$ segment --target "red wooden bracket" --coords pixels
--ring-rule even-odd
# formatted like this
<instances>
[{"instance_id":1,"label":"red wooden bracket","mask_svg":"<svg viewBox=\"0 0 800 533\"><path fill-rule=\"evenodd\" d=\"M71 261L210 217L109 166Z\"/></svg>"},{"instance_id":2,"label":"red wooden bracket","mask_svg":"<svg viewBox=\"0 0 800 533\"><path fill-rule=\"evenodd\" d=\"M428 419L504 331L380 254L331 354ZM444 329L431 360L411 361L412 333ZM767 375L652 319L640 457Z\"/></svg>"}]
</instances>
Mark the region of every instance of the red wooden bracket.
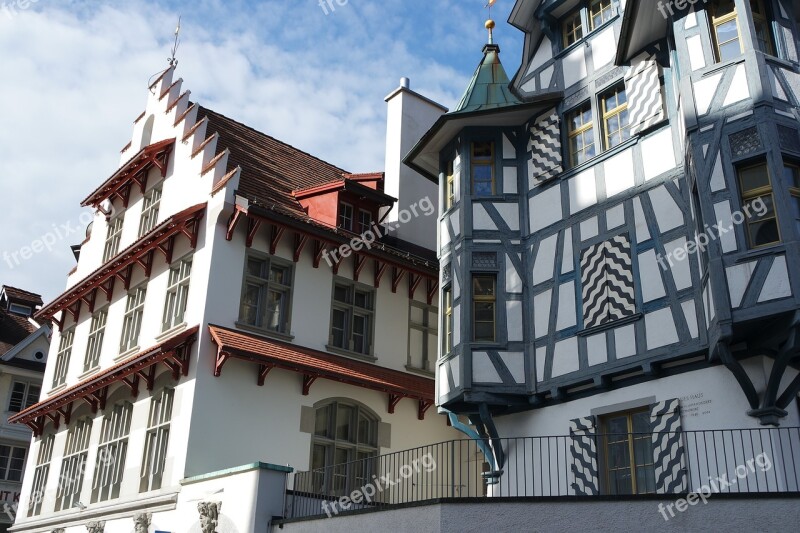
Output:
<instances>
[{"instance_id":1,"label":"red wooden bracket","mask_svg":"<svg viewBox=\"0 0 800 533\"><path fill-rule=\"evenodd\" d=\"M139 187L141 194L144 195L146 187L147 181L147 174L145 170L143 170L132 176L132 179Z\"/></svg>"},{"instance_id":2,"label":"red wooden bracket","mask_svg":"<svg viewBox=\"0 0 800 533\"><path fill-rule=\"evenodd\" d=\"M148 391L152 391L154 387L155 375L156 369L156 365L152 365L144 369L136 370L136 375L145 381L146 388Z\"/></svg>"},{"instance_id":3,"label":"red wooden bracket","mask_svg":"<svg viewBox=\"0 0 800 533\"><path fill-rule=\"evenodd\" d=\"M230 359L231 355L229 353L219 350L216 358L214 372L214 377L221 377L222 369L226 362Z\"/></svg>"},{"instance_id":4,"label":"red wooden bracket","mask_svg":"<svg viewBox=\"0 0 800 533\"><path fill-rule=\"evenodd\" d=\"M51 420L55 429L58 430L60 425L60 414L57 410L54 414L54 412L47 412L43 414L46 418Z\"/></svg>"},{"instance_id":5,"label":"red wooden bracket","mask_svg":"<svg viewBox=\"0 0 800 533\"><path fill-rule=\"evenodd\" d=\"M395 408L400 401L404 397L401 395L389 394L388 411L389 414L395 414Z\"/></svg>"},{"instance_id":6,"label":"red wooden bracket","mask_svg":"<svg viewBox=\"0 0 800 533\"><path fill-rule=\"evenodd\" d=\"M56 412L62 416L63 416L65 425L69 425L70 424L73 405L74 404L70 403L56 410Z\"/></svg>"},{"instance_id":7,"label":"red wooden bracket","mask_svg":"<svg viewBox=\"0 0 800 533\"><path fill-rule=\"evenodd\" d=\"M135 263L141 266L145 273L145 277L149 278L151 274L153 263L153 251L151 250L143 257L135 257Z\"/></svg>"},{"instance_id":8,"label":"red wooden bracket","mask_svg":"<svg viewBox=\"0 0 800 533\"><path fill-rule=\"evenodd\" d=\"M265 382L266 378L269 373L274 367L274 365L269 365L259 364L258 376L258 380L257 382L258 386L263 386Z\"/></svg>"},{"instance_id":9,"label":"red wooden bracket","mask_svg":"<svg viewBox=\"0 0 800 533\"><path fill-rule=\"evenodd\" d=\"M248 248L252 247L253 242L256 235L262 223L260 219L249 217L248 220L248 227L246 239L246 247Z\"/></svg>"},{"instance_id":10,"label":"red wooden bracket","mask_svg":"<svg viewBox=\"0 0 800 533\"><path fill-rule=\"evenodd\" d=\"M137 398L139 393L140 376L135 372L130 379L123 376L122 382L130 388L132 398Z\"/></svg>"},{"instance_id":11,"label":"red wooden bracket","mask_svg":"<svg viewBox=\"0 0 800 533\"><path fill-rule=\"evenodd\" d=\"M427 281L427 305L433 305L433 300L438 290L438 284L439 286L438 280L433 279L429 278Z\"/></svg>"},{"instance_id":12,"label":"red wooden bracket","mask_svg":"<svg viewBox=\"0 0 800 533\"><path fill-rule=\"evenodd\" d=\"M106 386L99 390L91 393L88 395L95 403L93 406L93 412L96 412L97 406L101 410L105 410L108 391L108 387Z\"/></svg>"},{"instance_id":13,"label":"red wooden bracket","mask_svg":"<svg viewBox=\"0 0 800 533\"><path fill-rule=\"evenodd\" d=\"M367 262L367 257L359 254L354 254L354 281L358 282L361 272L365 266Z\"/></svg>"},{"instance_id":14,"label":"red wooden bracket","mask_svg":"<svg viewBox=\"0 0 800 533\"><path fill-rule=\"evenodd\" d=\"M303 380L302 393L304 396L308 396L311 385L317 380L318 376L303 374Z\"/></svg>"},{"instance_id":15,"label":"red wooden bracket","mask_svg":"<svg viewBox=\"0 0 800 533\"><path fill-rule=\"evenodd\" d=\"M179 354L177 350L174 350L168 358L163 360L164 364L172 370L172 377L175 381L179 380L181 375L185 376L188 375L189 358L187 354Z\"/></svg>"},{"instance_id":16,"label":"red wooden bracket","mask_svg":"<svg viewBox=\"0 0 800 533\"><path fill-rule=\"evenodd\" d=\"M301 253L307 243L309 239L308 235L296 233L295 236L295 243L294 248L293 259L295 263L299 262L301 255Z\"/></svg>"},{"instance_id":17,"label":"red wooden bracket","mask_svg":"<svg viewBox=\"0 0 800 533\"><path fill-rule=\"evenodd\" d=\"M174 236L170 236L165 242L158 244L157 249L162 252L165 258L165 260L169 265L172 261L172 259L174 248Z\"/></svg>"},{"instance_id":18,"label":"red wooden bracket","mask_svg":"<svg viewBox=\"0 0 800 533\"><path fill-rule=\"evenodd\" d=\"M108 301L110 302L112 298L115 284L116 276L111 276L104 282L99 285L99 287L104 293Z\"/></svg>"},{"instance_id":19,"label":"red wooden bracket","mask_svg":"<svg viewBox=\"0 0 800 533\"><path fill-rule=\"evenodd\" d=\"M190 245L192 249L196 249L200 226L199 219L193 219L184 222L179 230L190 240Z\"/></svg>"},{"instance_id":20,"label":"red wooden bracket","mask_svg":"<svg viewBox=\"0 0 800 533\"><path fill-rule=\"evenodd\" d=\"M234 212L229 219L227 226L226 240L231 241L236 227L240 220L243 215L242 211L238 209L235 209Z\"/></svg>"},{"instance_id":21,"label":"red wooden bracket","mask_svg":"<svg viewBox=\"0 0 800 533\"><path fill-rule=\"evenodd\" d=\"M65 313L66 313L63 309L60 313L56 313L61 317L59 318L58 318L54 315L52 319L58 326L59 331L63 331L63 327L65 318Z\"/></svg>"},{"instance_id":22,"label":"red wooden bracket","mask_svg":"<svg viewBox=\"0 0 800 533\"><path fill-rule=\"evenodd\" d=\"M128 265L128 267L122 269L114 274L123 282L123 286L125 290L129 290L130 288L132 277L132 265Z\"/></svg>"},{"instance_id":23,"label":"red wooden bracket","mask_svg":"<svg viewBox=\"0 0 800 533\"><path fill-rule=\"evenodd\" d=\"M88 397L86 396L82 396L81 399L87 403L90 407L92 413L97 413L98 406L98 402L93 398Z\"/></svg>"},{"instance_id":24,"label":"red wooden bracket","mask_svg":"<svg viewBox=\"0 0 800 533\"><path fill-rule=\"evenodd\" d=\"M406 273L406 270L396 267L392 267L392 293L396 293L399 285Z\"/></svg>"},{"instance_id":25,"label":"red wooden bracket","mask_svg":"<svg viewBox=\"0 0 800 533\"><path fill-rule=\"evenodd\" d=\"M72 316L74 321L77 322L79 317L81 308L82 300L79 299L67 308L67 310Z\"/></svg>"},{"instance_id":26,"label":"red wooden bracket","mask_svg":"<svg viewBox=\"0 0 800 533\"><path fill-rule=\"evenodd\" d=\"M322 256L326 249L325 243L316 239L314 242L314 249L313 268L319 268L319 266Z\"/></svg>"},{"instance_id":27,"label":"red wooden bracket","mask_svg":"<svg viewBox=\"0 0 800 533\"><path fill-rule=\"evenodd\" d=\"M375 259L374 264L374 287L379 289L381 280L388 266L388 264Z\"/></svg>"},{"instance_id":28,"label":"red wooden bracket","mask_svg":"<svg viewBox=\"0 0 800 533\"><path fill-rule=\"evenodd\" d=\"M419 400L418 407L418 420L424 420L425 414L428 409L433 405L433 401L429 400Z\"/></svg>"},{"instance_id":29,"label":"red wooden bracket","mask_svg":"<svg viewBox=\"0 0 800 533\"><path fill-rule=\"evenodd\" d=\"M29 421L25 423L32 431L35 437L38 437L42 435L44 428L44 417L38 417L35 419Z\"/></svg>"},{"instance_id":30,"label":"red wooden bracket","mask_svg":"<svg viewBox=\"0 0 800 533\"><path fill-rule=\"evenodd\" d=\"M270 241L270 255L275 255L276 251L281 239L286 231L284 227L273 226Z\"/></svg>"},{"instance_id":31,"label":"red wooden bracket","mask_svg":"<svg viewBox=\"0 0 800 533\"><path fill-rule=\"evenodd\" d=\"M80 297L80 300L87 305L90 313L94 312L97 289L92 289L84 295Z\"/></svg>"},{"instance_id":32,"label":"red wooden bracket","mask_svg":"<svg viewBox=\"0 0 800 533\"><path fill-rule=\"evenodd\" d=\"M409 272L409 299L413 300L417 289L423 278L419 275L415 275Z\"/></svg>"}]
</instances>

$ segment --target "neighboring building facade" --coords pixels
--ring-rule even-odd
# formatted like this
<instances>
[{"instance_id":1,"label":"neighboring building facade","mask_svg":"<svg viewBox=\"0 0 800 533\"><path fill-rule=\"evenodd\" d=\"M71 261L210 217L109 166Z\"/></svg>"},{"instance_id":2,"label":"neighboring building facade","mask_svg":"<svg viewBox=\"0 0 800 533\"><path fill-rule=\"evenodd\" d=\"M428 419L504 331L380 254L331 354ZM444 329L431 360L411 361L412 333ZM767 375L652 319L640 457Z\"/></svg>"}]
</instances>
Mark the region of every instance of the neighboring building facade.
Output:
<instances>
[{"instance_id":1,"label":"neighboring building facade","mask_svg":"<svg viewBox=\"0 0 800 533\"><path fill-rule=\"evenodd\" d=\"M629 0L518 0L509 21L526 34L522 65L512 80L507 79L495 44L485 46L484 58L458 108L440 118L406 158L407 163L440 185L441 342L437 373L437 404L442 411L468 416L482 437L493 439L486 461L501 484L529 483L549 474L514 471L525 450L502 448L498 437L573 436L566 463L570 484L555 495L664 493L686 491L685 444L681 431L798 426L800 295L800 140L798 136L800 11L789 0L713 1L678 4ZM745 458L766 449L752 443L738 450ZM616 464L619 445L632 451ZM525 495L548 494L528 485ZM781 460L790 473L799 465ZM614 433L622 440L592 437Z\"/></svg>"},{"instance_id":2,"label":"neighboring building facade","mask_svg":"<svg viewBox=\"0 0 800 533\"><path fill-rule=\"evenodd\" d=\"M408 187L418 195L412 204L434 232L436 187L422 177L388 168L386 174L351 174L191 101L169 68L151 85L146 110L135 122L132 142L123 150L120 168L82 203L97 212L65 292L36 315L55 321L51 362L46 369L42 401L12 418L33 428L35 437L14 531L118 532L141 531L212 531L264 531L273 516L283 515L286 470L324 467L458 436L433 410L438 314L438 264L435 251L414 242L403 213L395 215L399 225L390 232L379 223L396 205L388 189L409 201ZM396 127L427 128L444 111L403 86L386 100ZM317 478L307 490L343 493L369 473L348 468ZM410 135L389 131L386 159L398 161Z\"/></svg>"},{"instance_id":3,"label":"neighboring building facade","mask_svg":"<svg viewBox=\"0 0 800 533\"><path fill-rule=\"evenodd\" d=\"M29 454L32 434L29 428L8 422L9 417L35 404L39 399L49 346L51 330L47 323L40 323L32 318L44 303L39 295L4 285L0 290L0 401L4 402L4 411L0 428L0 532L5 532L13 522L20 501L25 461Z\"/></svg>"}]
</instances>

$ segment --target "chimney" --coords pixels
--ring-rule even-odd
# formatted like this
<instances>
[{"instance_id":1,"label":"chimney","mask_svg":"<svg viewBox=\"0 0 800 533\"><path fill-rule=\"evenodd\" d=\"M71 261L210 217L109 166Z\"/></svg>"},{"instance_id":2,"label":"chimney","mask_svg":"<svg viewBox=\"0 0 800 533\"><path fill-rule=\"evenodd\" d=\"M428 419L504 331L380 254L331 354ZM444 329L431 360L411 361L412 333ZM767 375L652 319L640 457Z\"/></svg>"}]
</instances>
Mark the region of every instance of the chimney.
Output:
<instances>
[{"instance_id":1,"label":"chimney","mask_svg":"<svg viewBox=\"0 0 800 533\"><path fill-rule=\"evenodd\" d=\"M394 236L435 251L437 240L438 186L402 163L402 160L442 114L446 113L447 109L439 104L411 90L409 78L403 77L398 88L385 98L388 108L385 162L385 174L384 191L398 200L385 220L398 226ZM427 217L424 212L432 212L429 206L433 206L433 213Z\"/></svg>"}]
</instances>

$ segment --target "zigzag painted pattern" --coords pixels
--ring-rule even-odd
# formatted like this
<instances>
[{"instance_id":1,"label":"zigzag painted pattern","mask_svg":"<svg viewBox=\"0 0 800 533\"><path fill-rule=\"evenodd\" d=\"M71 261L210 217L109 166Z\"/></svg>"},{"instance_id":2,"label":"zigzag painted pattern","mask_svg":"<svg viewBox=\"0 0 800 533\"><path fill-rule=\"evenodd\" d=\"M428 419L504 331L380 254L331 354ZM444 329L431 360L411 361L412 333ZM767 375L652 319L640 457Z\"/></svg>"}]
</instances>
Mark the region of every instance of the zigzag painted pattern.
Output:
<instances>
[{"instance_id":1,"label":"zigzag painted pattern","mask_svg":"<svg viewBox=\"0 0 800 533\"><path fill-rule=\"evenodd\" d=\"M659 77L659 70L655 59L650 58L640 62L625 79L626 91L629 104L629 122L631 135L634 135L663 119L663 105Z\"/></svg>"},{"instance_id":2,"label":"zigzag painted pattern","mask_svg":"<svg viewBox=\"0 0 800 533\"><path fill-rule=\"evenodd\" d=\"M573 461L571 468L573 479L572 487L576 495L599 495L599 483L597 449L593 431L595 426L593 417L570 420L571 452Z\"/></svg>"},{"instance_id":3,"label":"zigzag painted pattern","mask_svg":"<svg viewBox=\"0 0 800 533\"><path fill-rule=\"evenodd\" d=\"M678 398L655 404L651 411L653 449L654 459L654 470L656 486L656 492L660 494L668 494L681 493L687 491L687 483L682 440L682 430Z\"/></svg>"},{"instance_id":4,"label":"zigzag painted pattern","mask_svg":"<svg viewBox=\"0 0 800 533\"><path fill-rule=\"evenodd\" d=\"M630 243L626 235L620 235L602 243L588 247L581 252L581 275L584 327L588 328L632 315L635 311L635 297L633 287L631 252Z\"/></svg>"},{"instance_id":5,"label":"zigzag painted pattern","mask_svg":"<svg viewBox=\"0 0 800 533\"><path fill-rule=\"evenodd\" d=\"M548 116L538 121L531 129L531 135L528 148L529 156L530 176L537 181L541 181L561 172L562 166L559 115L554 112Z\"/></svg>"}]
</instances>

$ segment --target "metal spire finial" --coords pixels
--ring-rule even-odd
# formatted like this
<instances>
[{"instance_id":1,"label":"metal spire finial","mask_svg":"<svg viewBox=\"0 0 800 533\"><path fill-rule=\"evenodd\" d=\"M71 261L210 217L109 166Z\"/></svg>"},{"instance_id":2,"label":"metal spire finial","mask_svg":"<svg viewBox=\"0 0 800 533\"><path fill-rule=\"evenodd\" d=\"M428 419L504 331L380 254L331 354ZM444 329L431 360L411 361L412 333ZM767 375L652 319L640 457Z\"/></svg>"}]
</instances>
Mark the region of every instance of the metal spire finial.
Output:
<instances>
[{"instance_id":1,"label":"metal spire finial","mask_svg":"<svg viewBox=\"0 0 800 533\"><path fill-rule=\"evenodd\" d=\"M176 54L180 43L179 37L181 26L181 17L179 16L178 23L174 33L175 38L174 43L171 54L171 56L168 60L169 65L172 67L176 66L178 62L176 58Z\"/></svg>"},{"instance_id":2,"label":"metal spire finial","mask_svg":"<svg viewBox=\"0 0 800 533\"><path fill-rule=\"evenodd\" d=\"M493 30L495 27L495 23L493 19L492 21L491 14L491 10L497 0L488 0L488 3L483 7L489 9L489 19L485 23L485 28L489 31L488 42L489 44L493 44Z\"/></svg>"}]
</instances>

